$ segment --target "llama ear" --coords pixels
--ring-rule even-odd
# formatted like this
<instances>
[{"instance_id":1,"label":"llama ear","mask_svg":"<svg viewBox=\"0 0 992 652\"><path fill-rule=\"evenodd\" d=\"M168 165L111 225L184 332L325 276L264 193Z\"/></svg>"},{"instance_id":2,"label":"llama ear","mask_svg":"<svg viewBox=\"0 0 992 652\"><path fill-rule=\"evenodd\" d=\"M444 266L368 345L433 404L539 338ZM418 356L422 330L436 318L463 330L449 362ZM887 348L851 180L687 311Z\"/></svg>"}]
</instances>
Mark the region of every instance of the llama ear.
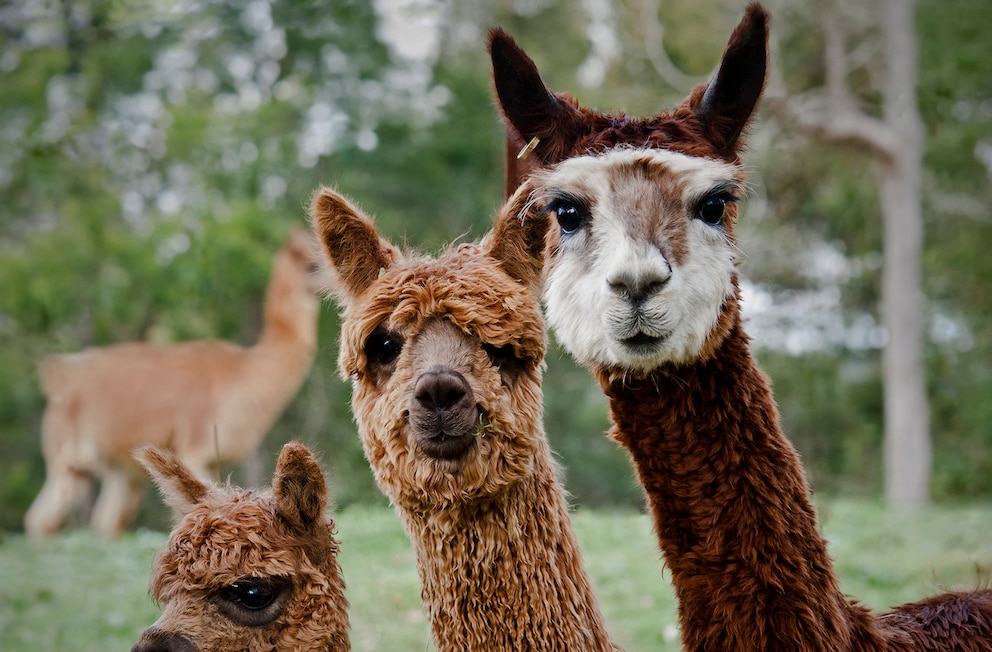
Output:
<instances>
[{"instance_id":1,"label":"llama ear","mask_svg":"<svg viewBox=\"0 0 992 652\"><path fill-rule=\"evenodd\" d=\"M343 284L346 297L360 296L378 277L381 271L392 263L396 255L394 248L381 239L371 219L341 195L327 188L319 188L312 201L311 216L312 226L328 257L332 267Z\"/></svg>"},{"instance_id":2,"label":"llama ear","mask_svg":"<svg viewBox=\"0 0 992 652\"><path fill-rule=\"evenodd\" d=\"M695 111L707 139L714 144L722 155L731 157L736 156L740 137L750 121L764 88L766 77L769 15L760 4L752 3L747 8L744 16L731 35L717 71L707 87Z\"/></svg>"},{"instance_id":3,"label":"llama ear","mask_svg":"<svg viewBox=\"0 0 992 652\"><path fill-rule=\"evenodd\" d=\"M133 456L146 470L162 495L164 502L179 516L184 516L205 499L209 491L209 485L196 478L182 462L172 452L151 446L143 446L133 451Z\"/></svg>"},{"instance_id":4,"label":"llama ear","mask_svg":"<svg viewBox=\"0 0 992 652\"><path fill-rule=\"evenodd\" d=\"M549 90L543 81L535 64L505 31L494 27L489 33L489 48L492 64L492 81L497 103L507 127L507 195L511 194L530 170L540 164L554 164L568 156L583 132L584 120L573 98L565 94L556 94ZM517 160L517 153L535 138L539 139L535 148L525 160Z\"/></svg>"},{"instance_id":5,"label":"llama ear","mask_svg":"<svg viewBox=\"0 0 992 652\"><path fill-rule=\"evenodd\" d=\"M532 203L528 201L532 189L530 184L523 184L498 212L492 232L488 236L489 254L511 278L527 285L536 291L540 283L544 257L545 242L550 222L550 215L545 212L531 209Z\"/></svg>"},{"instance_id":6,"label":"llama ear","mask_svg":"<svg viewBox=\"0 0 992 652\"><path fill-rule=\"evenodd\" d=\"M310 450L299 442L291 442L284 445L278 459L272 485L279 512L293 528L299 531L308 531L324 523L324 514L327 506L326 483L322 470Z\"/></svg>"}]
</instances>

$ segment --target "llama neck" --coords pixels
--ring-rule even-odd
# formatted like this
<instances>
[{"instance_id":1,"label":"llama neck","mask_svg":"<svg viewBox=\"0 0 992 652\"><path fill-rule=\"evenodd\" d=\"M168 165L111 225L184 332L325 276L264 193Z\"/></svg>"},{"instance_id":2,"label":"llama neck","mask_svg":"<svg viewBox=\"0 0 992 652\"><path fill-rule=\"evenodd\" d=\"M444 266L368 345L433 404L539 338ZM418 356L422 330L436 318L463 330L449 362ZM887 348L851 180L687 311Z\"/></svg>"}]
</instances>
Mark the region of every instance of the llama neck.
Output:
<instances>
[{"instance_id":1,"label":"llama neck","mask_svg":"<svg viewBox=\"0 0 992 652\"><path fill-rule=\"evenodd\" d=\"M768 381L749 354L748 339L738 322L711 358L694 364L662 367L643 380L602 379L614 425L610 435L629 450L646 493L659 542L677 594L684 650L845 650L851 635L853 608L842 596L808 495L809 490L797 453L782 433Z\"/></svg>"},{"instance_id":2,"label":"llama neck","mask_svg":"<svg viewBox=\"0 0 992 652\"><path fill-rule=\"evenodd\" d=\"M601 651L613 650L600 609L586 574L566 506L564 491L556 479L551 463L538 460L534 475L507 489L498 497L445 510L419 514L408 511L400 511L417 554L423 606L431 621L433 638L440 652L471 651L574 650Z\"/></svg>"}]
</instances>

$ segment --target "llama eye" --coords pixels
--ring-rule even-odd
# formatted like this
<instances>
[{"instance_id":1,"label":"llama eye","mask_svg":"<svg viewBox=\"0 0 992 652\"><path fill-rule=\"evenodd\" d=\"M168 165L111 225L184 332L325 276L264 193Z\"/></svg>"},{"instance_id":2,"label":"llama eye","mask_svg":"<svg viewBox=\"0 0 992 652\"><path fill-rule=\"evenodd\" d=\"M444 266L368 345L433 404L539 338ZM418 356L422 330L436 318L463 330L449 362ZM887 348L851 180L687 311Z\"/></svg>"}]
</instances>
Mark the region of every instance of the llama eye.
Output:
<instances>
[{"instance_id":1,"label":"llama eye","mask_svg":"<svg viewBox=\"0 0 992 652\"><path fill-rule=\"evenodd\" d=\"M370 362L382 365L387 365L395 361L402 349L402 340L398 335L383 328L377 328L369 337L366 341L364 348L365 355Z\"/></svg>"},{"instance_id":2,"label":"llama eye","mask_svg":"<svg viewBox=\"0 0 992 652\"><path fill-rule=\"evenodd\" d=\"M502 367L517 360L513 346L509 344L497 347L493 345L484 344L483 347L493 365L498 367Z\"/></svg>"},{"instance_id":3,"label":"llama eye","mask_svg":"<svg viewBox=\"0 0 992 652\"><path fill-rule=\"evenodd\" d=\"M726 210L728 204L735 200L733 197L725 193L719 193L705 198L700 204L696 214L697 218L710 225L719 225L723 220Z\"/></svg>"},{"instance_id":4,"label":"llama eye","mask_svg":"<svg viewBox=\"0 0 992 652\"><path fill-rule=\"evenodd\" d=\"M292 580L284 577L272 577L260 578L248 577L240 580L216 592L215 597L217 606L222 613L237 624L249 627L261 627L271 624L279 617L287 602L288 590L292 585Z\"/></svg>"},{"instance_id":5,"label":"llama eye","mask_svg":"<svg viewBox=\"0 0 992 652\"><path fill-rule=\"evenodd\" d=\"M588 210L585 204L581 201L572 197L559 197L551 202L547 207L545 211L554 213L560 228L562 235L571 235L580 229L587 220L588 214Z\"/></svg>"}]
</instances>

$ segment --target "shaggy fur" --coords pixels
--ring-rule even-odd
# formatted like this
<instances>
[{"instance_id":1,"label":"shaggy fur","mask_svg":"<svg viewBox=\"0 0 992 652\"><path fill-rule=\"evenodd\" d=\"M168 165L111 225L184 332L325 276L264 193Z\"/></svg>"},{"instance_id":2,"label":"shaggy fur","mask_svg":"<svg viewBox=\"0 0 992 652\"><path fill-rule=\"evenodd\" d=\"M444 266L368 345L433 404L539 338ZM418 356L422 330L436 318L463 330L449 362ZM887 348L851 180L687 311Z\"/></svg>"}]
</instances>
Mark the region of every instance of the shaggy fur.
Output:
<instances>
[{"instance_id":1,"label":"shaggy fur","mask_svg":"<svg viewBox=\"0 0 992 652\"><path fill-rule=\"evenodd\" d=\"M571 98L547 90L532 63L503 32L493 32L491 41L495 86L511 135L524 143L537 134L542 140L523 191L532 193L531 213L555 215L559 225L548 237L545 299L550 320L565 347L595 373L610 401L613 438L629 450L645 490L659 543L676 590L685 650L846 650L952 650L974 652L992 650L992 591L943 594L878 615L842 596L809 496L809 489L798 455L783 434L768 381L751 356L740 317L733 227L745 177L739 162L740 141L762 92L766 62L767 14L752 4L731 38L716 78L696 90L673 112L642 120L603 115L577 106Z\"/></svg>"},{"instance_id":2,"label":"shaggy fur","mask_svg":"<svg viewBox=\"0 0 992 652\"><path fill-rule=\"evenodd\" d=\"M270 491L252 491L200 482L172 453L151 447L140 448L135 455L152 477L178 519L165 548L157 554L150 587L157 602L163 605L163 614L142 636L131 652L344 652L350 649L348 607L344 594L344 581L337 560L339 549L333 520L325 515L327 504L325 480L317 461L306 447L296 442L283 446Z\"/></svg>"},{"instance_id":3,"label":"shaggy fur","mask_svg":"<svg viewBox=\"0 0 992 652\"><path fill-rule=\"evenodd\" d=\"M433 640L439 651L613 650L582 562L543 425L541 378L546 339L538 298L543 240L549 221L543 216L520 222L523 196L519 194L499 216L493 230L481 243L460 245L434 258L401 252L380 237L371 220L340 196L324 188L315 196L312 212L313 226L325 248L336 278L334 291L343 308L339 369L354 383L352 404L363 446L379 487L396 507L416 551L423 606L430 619Z\"/></svg>"},{"instance_id":4,"label":"shaggy fur","mask_svg":"<svg viewBox=\"0 0 992 652\"><path fill-rule=\"evenodd\" d=\"M308 374L315 352L319 301L312 272L315 263L306 232L295 231L276 254L264 304L264 328L256 345L245 348L225 342L187 342L161 346L142 343L127 343L45 358L40 367L42 386L48 400L42 427L42 443L47 473L46 483L25 517L25 528L30 535L41 538L55 534L69 511L87 498L92 477L100 477L102 488L92 516L92 527L109 538L115 536L129 524L140 500L145 477L130 455L140 445L149 444L174 450L202 481L212 478L220 465L241 462L252 454Z\"/></svg>"}]
</instances>

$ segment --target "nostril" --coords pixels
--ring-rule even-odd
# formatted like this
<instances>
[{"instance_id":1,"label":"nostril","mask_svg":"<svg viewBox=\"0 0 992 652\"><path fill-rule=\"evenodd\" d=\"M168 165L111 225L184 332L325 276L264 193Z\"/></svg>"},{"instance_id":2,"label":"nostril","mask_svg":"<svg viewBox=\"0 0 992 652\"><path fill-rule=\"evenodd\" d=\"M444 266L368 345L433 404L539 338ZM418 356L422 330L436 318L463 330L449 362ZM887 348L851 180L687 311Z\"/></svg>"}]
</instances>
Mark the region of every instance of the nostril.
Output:
<instances>
[{"instance_id":1,"label":"nostril","mask_svg":"<svg viewBox=\"0 0 992 652\"><path fill-rule=\"evenodd\" d=\"M470 390L467 383L462 375L452 369L431 370L419 378L414 389L414 398L423 408L435 411L441 411L449 409L459 404L468 394Z\"/></svg>"},{"instance_id":2,"label":"nostril","mask_svg":"<svg viewBox=\"0 0 992 652\"><path fill-rule=\"evenodd\" d=\"M660 291L667 283L670 277L653 276L644 278L622 277L615 280L608 280L608 286L611 292L636 304L640 304Z\"/></svg>"},{"instance_id":3,"label":"nostril","mask_svg":"<svg viewBox=\"0 0 992 652\"><path fill-rule=\"evenodd\" d=\"M141 638L132 648L132 652L197 652L197 648L185 637L180 633L164 631L152 626L143 632Z\"/></svg>"}]
</instances>

